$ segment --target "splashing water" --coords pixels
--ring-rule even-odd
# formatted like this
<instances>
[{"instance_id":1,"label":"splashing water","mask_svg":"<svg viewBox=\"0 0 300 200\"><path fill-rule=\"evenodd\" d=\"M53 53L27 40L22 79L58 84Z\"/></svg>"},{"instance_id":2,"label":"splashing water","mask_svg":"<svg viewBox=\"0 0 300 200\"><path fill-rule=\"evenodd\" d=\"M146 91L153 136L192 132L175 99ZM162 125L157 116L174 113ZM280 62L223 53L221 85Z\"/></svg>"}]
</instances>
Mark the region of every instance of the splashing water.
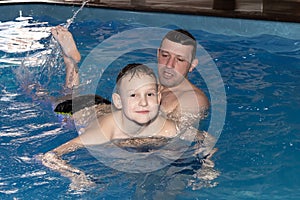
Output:
<instances>
[{"instance_id":1,"label":"splashing water","mask_svg":"<svg viewBox=\"0 0 300 200\"><path fill-rule=\"evenodd\" d=\"M39 96L47 95L48 93L46 88L50 85L53 80L53 77L59 74L63 74L64 72L62 58L62 51L60 46L53 36L50 36L48 47L46 49L31 55L27 55L21 62L19 67L14 71L22 87L27 91L29 90L36 95ZM89 1L84 1L79 9L75 11L72 17L66 20L65 28L69 28L74 21L79 12L80 12ZM20 13L20 17L24 17Z\"/></svg>"},{"instance_id":2,"label":"splashing water","mask_svg":"<svg viewBox=\"0 0 300 200\"><path fill-rule=\"evenodd\" d=\"M69 20L68 18L66 25L63 27L68 28L69 28L69 27L73 22L75 19L77 15L84 7L89 1L89 0L85 1L84 1L81 6L73 15Z\"/></svg>"}]
</instances>

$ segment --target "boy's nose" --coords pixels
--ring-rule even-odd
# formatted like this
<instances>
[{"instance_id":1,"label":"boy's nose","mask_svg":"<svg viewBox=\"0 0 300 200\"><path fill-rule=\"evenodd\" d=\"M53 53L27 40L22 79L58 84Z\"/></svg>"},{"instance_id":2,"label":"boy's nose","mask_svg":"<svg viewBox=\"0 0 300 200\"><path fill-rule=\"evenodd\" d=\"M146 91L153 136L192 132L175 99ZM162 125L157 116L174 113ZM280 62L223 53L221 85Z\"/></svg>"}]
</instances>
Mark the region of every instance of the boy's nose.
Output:
<instances>
[{"instance_id":1,"label":"boy's nose","mask_svg":"<svg viewBox=\"0 0 300 200\"><path fill-rule=\"evenodd\" d=\"M147 106L148 104L147 97L143 96L140 98L139 105L142 106Z\"/></svg>"}]
</instances>

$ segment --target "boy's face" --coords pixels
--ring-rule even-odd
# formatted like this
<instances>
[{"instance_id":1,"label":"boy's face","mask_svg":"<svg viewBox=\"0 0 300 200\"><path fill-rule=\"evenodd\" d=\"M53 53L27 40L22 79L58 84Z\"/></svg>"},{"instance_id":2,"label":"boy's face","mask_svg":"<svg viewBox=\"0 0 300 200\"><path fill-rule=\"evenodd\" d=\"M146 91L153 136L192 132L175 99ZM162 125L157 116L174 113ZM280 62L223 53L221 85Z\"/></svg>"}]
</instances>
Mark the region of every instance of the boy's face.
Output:
<instances>
[{"instance_id":1,"label":"boy's face","mask_svg":"<svg viewBox=\"0 0 300 200\"><path fill-rule=\"evenodd\" d=\"M131 77L131 75L126 75L121 81L120 89L120 93L121 107L126 118L139 124L144 124L148 123L156 117L158 113L159 109L160 98L158 94L157 87L156 79L154 77L147 75L135 76Z\"/></svg>"},{"instance_id":2,"label":"boy's face","mask_svg":"<svg viewBox=\"0 0 300 200\"><path fill-rule=\"evenodd\" d=\"M159 76L160 84L166 87L174 87L178 85L186 78L187 74L195 68L198 63L197 59L192 60L192 56L193 46L191 45L183 45L179 43L174 42L167 39L164 39L160 48L157 53L158 61L158 72Z\"/></svg>"}]
</instances>

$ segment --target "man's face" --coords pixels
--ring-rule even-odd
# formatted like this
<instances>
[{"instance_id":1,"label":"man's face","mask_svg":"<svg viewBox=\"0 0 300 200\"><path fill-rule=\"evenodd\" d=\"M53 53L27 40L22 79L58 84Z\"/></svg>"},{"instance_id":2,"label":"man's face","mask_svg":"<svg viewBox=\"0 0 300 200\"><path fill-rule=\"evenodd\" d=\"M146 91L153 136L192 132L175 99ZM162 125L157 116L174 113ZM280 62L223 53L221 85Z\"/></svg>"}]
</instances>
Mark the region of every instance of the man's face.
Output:
<instances>
[{"instance_id":1,"label":"man's face","mask_svg":"<svg viewBox=\"0 0 300 200\"><path fill-rule=\"evenodd\" d=\"M123 112L126 118L139 124L144 124L148 123L156 117L158 113L159 107L159 103L160 97L159 99L157 88L157 84L155 78L151 76L147 75L143 75L139 77L136 76L132 77L129 74L122 79L120 90L120 100L121 98Z\"/></svg>"},{"instance_id":2,"label":"man's face","mask_svg":"<svg viewBox=\"0 0 300 200\"><path fill-rule=\"evenodd\" d=\"M173 42L165 38L160 48L157 53L158 59L158 72L160 84L166 87L174 87L180 84L186 77L189 71L191 71L196 66L192 66L192 57L193 45L183 45L179 43Z\"/></svg>"}]
</instances>

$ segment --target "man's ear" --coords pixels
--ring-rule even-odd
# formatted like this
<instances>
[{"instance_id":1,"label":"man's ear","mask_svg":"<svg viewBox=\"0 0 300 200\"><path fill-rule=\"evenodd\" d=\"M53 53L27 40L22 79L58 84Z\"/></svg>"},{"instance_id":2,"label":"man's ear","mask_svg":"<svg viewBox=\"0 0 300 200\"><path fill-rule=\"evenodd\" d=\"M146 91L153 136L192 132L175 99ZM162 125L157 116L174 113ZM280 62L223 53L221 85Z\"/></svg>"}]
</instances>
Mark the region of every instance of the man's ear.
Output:
<instances>
[{"instance_id":1,"label":"man's ear","mask_svg":"<svg viewBox=\"0 0 300 200\"><path fill-rule=\"evenodd\" d=\"M114 106L118 109L121 109L122 107L121 98L119 94L115 93L113 93L112 98Z\"/></svg>"},{"instance_id":2,"label":"man's ear","mask_svg":"<svg viewBox=\"0 0 300 200\"><path fill-rule=\"evenodd\" d=\"M197 64L198 66L199 61L196 57L195 59L193 59L192 63L191 61L191 66L189 70L189 72L192 72L195 67L196 69Z\"/></svg>"},{"instance_id":3,"label":"man's ear","mask_svg":"<svg viewBox=\"0 0 300 200\"><path fill-rule=\"evenodd\" d=\"M157 52L157 60L158 60L160 52L160 49L158 47Z\"/></svg>"}]
</instances>

